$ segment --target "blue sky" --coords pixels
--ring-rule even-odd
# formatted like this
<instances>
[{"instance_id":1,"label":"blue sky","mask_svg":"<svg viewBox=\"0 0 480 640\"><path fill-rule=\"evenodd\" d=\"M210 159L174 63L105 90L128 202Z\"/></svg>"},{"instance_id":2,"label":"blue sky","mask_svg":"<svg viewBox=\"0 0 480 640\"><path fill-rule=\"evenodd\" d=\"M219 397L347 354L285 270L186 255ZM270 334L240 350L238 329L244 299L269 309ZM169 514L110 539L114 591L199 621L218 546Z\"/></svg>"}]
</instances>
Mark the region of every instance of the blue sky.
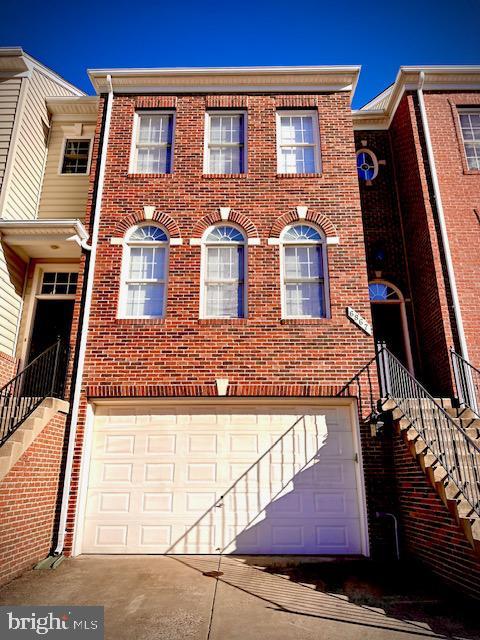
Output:
<instances>
[{"instance_id":1,"label":"blue sky","mask_svg":"<svg viewBox=\"0 0 480 640\"><path fill-rule=\"evenodd\" d=\"M3 0L0 24L0 46L18 45L88 93L93 93L86 72L87 68L126 67L362 64L362 71L353 106L360 106L393 81L400 65L453 64L480 64L480 0L412 0L377 2L343 0L263 1L171 1L119 0L112 1Z\"/></svg>"}]
</instances>

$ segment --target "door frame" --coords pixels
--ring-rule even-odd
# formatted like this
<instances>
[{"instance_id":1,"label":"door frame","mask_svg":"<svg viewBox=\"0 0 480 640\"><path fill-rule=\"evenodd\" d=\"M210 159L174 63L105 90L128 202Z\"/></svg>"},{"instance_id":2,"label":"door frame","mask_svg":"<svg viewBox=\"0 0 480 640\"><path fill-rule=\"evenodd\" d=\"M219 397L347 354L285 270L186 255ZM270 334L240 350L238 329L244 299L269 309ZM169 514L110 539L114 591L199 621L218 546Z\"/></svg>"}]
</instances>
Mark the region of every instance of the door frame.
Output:
<instances>
[{"instance_id":1,"label":"door frame","mask_svg":"<svg viewBox=\"0 0 480 640\"><path fill-rule=\"evenodd\" d=\"M405 298L400 289L389 281L380 278L369 281L369 284L383 284L393 289L398 296L399 299L379 301L374 301L370 300L370 305L399 305L402 328L403 340L405 354L407 361L407 368L413 377L415 374L412 353L410 336L406 311L406 307Z\"/></svg>"},{"instance_id":2,"label":"door frame","mask_svg":"<svg viewBox=\"0 0 480 640\"><path fill-rule=\"evenodd\" d=\"M185 412L189 406L222 405L232 409L236 407L249 408L254 412L256 406L289 407L304 407L306 414L309 406L326 407L342 406L348 408L352 433L352 441L355 454L355 472L362 555L370 558L370 546L365 474L357 398L323 397L293 397L284 396L275 398L267 397L245 397L227 398L213 397L185 398ZM72 547L72 558L82 554L83 539L93 442L96 409L100 406L125 409L129 407L147 406L178 407L179 398L166 397L161 399L145 398L110 398L106 399L94 398L87 403L84 430L80 451L80 466L78 487L74 512L74 523Z\"/></svg>"},{"instance_id":3,"label":"door frame","mask_svg":"<svg viewBox=\"0 0 480 640\"><path fill-rule=\"evenodd\" d=\"M70 300L75 301L77 294L41 294L40 289L42 282L44 273L60 271L79 272L80 266L78 262L66 263L42 263L40 262L35 264L33 274L31 280L31 287L28 296L28 303L24 309L24 337L19 356L20 364L20 369L25 365L30 349L37 305L37 300Z\"/></svg>"}]
</instances>

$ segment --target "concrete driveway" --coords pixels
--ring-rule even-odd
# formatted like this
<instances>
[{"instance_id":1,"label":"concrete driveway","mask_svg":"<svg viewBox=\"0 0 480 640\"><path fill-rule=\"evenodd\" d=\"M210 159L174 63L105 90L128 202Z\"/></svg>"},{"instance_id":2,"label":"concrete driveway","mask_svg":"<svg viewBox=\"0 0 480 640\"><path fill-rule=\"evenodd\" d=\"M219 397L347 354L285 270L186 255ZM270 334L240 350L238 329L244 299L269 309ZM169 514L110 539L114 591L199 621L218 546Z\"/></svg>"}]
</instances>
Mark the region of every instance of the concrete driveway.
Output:
<instances>
[{"instance_id":1,"label":"concrete driveway","mask_svg":"<svg viewBox=\"0 0 480 640\"><path fill-rule=\"evenodd\" d=\"M0 604L75 605L97 604L105 607L106 639L111 640L135 639L188 640L245 640L261 638L265 640L375 640L444 637L478 639L480 635L462 623L461 617L438 624L438 618L412 614L412 609L393 615L382 608L351 602L345 594L321 591L313 584L305 584L289 575L249 564L259 560L225 557L193 556L83 556L64 561L57 570L29 571L0 590ZM221 576L205 575L220 570ZM436 596L431 601L442 607Z\"/></svg>"}]
</instances>

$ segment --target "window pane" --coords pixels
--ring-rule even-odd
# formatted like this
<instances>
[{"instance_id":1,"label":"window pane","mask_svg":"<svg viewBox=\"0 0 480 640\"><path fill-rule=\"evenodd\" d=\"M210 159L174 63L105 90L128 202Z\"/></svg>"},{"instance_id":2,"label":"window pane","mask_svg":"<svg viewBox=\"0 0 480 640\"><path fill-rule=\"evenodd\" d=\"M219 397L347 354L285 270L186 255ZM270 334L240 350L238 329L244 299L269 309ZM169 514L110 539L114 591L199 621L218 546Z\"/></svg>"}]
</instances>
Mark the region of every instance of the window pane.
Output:
<instances>
[{"instance_id":1,"label":"window pane","mask_svg":"<svg viewBox=\"0 0 480 640\"><path fill-rule=\"evenodd\" d=\"M87 174L90 144L90 140L66 140L62 169L62 173L71 174Z\"/></svg>"},{"instance_id":2,"label":"window pane","mask_svg":"<svg viewBox=\"0 0 480 640\"><path fill-rule=\"evenodd\" d=\"M323 275L323 268L321 252L321 246L290 247L286 245L285 250L285 274L287 278L321 278Z\"/></svg>"},{"instance_id":3,"label":"window pane","mask_svg":"<svg viewBox=\"0 0 480 640\"><path fill-rule=\"evenodd\" d=\"M41 294L45 294L64 295L64 294L73 295L76 293L77 285L78 273L74 272L44 272L41 290Z\"/></svg>"},{"instance_id":4,"label":"window pane","mask_svg":"<svg viewBox=\"0 0 480 640\"><path fill-rule=\"evenodd\" d=\"M127 304L126 315L130 317L147 316L161 316L163 311L164 295L165 284L129 284L127 294Z\"/></svg>"},{"instance_id":5,"label":"window pane","mask_svg":"<svg viewBox=\"0 0 480 640\"><path fill-rule=\"evenodd\" d=\"M282 116L280 120L281 122L281 140L283 144L291 144L295 143L302 144L314 144L313 131L313 121L312 116Z\"/></svg>"},{"instance_id":6,"label":"window pane","mask_svg":"<svg viewBox=\"0 0 480 640\"><path fill-rule=\"evenodd\" d=\"M209 317L243 317L243 284L206 284L206 315Z\"/></svg>"},{"instance_id":7,"label":"window pane","mask_svg":"<svg viewBox=\"0 0 480 640\"><path fill-rule=\"evenodd\" d=\"M243 275L241 270L243 259L240 259L240 250L243 248L236 247L207 247L207 280L224 280L241 279Z\"/></svg>"},{"instance_id":8,"label":"window pane","mask_svg":"<svg viewBox=\"0 0 480 640\"><path fill-rule=\"evenodd\" d=\"M237 147L216 147L210 149L210 158L209 169L210 173L222 173L226 174L239 173L243 171L242 159L243 155L243 148L239 146Z\"/></svg>"},{"instance_id":9,"label":"window pane","mask_svg":"<svg viewBox=\"0 0 480 640\"><path fill-rule=\"evenodd\" d=\"M239 114L230 116L222 115L220 116L210 115L210 142L213 144L218 144L243 143L243 116Z\"/></svg>"},{"instance_id":10,"label":"window pane","mask_svg":"<svg viewBox=\"0 0 480 640\"><path fill-rule=\"evenodd\" d=\"M138 139L139 143L148 144L171 144L171 127L173 120L172 115L141 115L140 118L139 137Z\"/></svg>"},{"instance_id":11,"label":"window pane","mask_svg":"<svg viewBox=\"0 0 480 640\"><path fill-rule=\"evenodd\" d=\"M138 173L170 173L171 155L171 147L148 147L146 148L139 148L138 150L137 169Z\"/></svg>"},{"instance_id":12,"label":"window pane","mask_svg":"<svg viewBox=\"0 0 480 640\"><path fill-rule=\"evenodd\" d=\"M324 317L324 298L323 285L320 283L288 283L286 286L286 311L288 316L313 317Z\"/></svg>"},{"instance_id":13,"label":"window pane","mask_svg":"<svg viewBox=\"0 0 480 640\"><path fill-rule=\"evenodd\" d=\"M281 150L281 155L280 170L285 173L295 173L299 174L308 173L315 173L315 162L314 147L283 147Z\"/></svg>"},{"instance_id":14,"label":"window pane","mask_svg":"<svg viewBox=\"0 0 480 640\"><path fill-rule=\"evenodd\" d=\"M129 279L137 280L154 279L164 279L165 275L165 263L166 251L164 247L132 247L130 250L130 262Z\"/></svg>"}]
</instances>

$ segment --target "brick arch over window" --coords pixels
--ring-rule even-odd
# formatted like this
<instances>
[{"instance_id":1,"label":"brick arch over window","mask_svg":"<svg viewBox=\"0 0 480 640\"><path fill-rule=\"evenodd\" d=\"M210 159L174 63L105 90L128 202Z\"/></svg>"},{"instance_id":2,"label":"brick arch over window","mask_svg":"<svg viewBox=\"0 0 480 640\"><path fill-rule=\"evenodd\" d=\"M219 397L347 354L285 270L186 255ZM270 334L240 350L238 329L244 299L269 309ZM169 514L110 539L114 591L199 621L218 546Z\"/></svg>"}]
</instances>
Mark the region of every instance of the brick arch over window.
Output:
<instances>
[{"instance_id":1,"label":"brick arch over window","mask_svg":"<svg viewBox=\"0 0 480 640\"><path fill-rule=\"evenodd\" d=\"M307 211L305 218L300 218L297 211L293 210L279 217L271 227L270 237L275 238L279 238L282 231L288 225L303 220L312 222L321 228L327 238L334 238L338 237L336 228L329 218L325 215L321 213L316 213L312 211Z\"/></svg>"},{"instance_id":2,"label":"brick arch over window","mask_svg":"<svg viewBox=\"0 0 480 640\"><path fill-rule=\"evenodd\" d=\"M173 218L164 212L155 211L151 219L152 222L156 222L164 227L168 231L170 238L181 238L179 227ZM142 222L149 221L151 220L146 218L143 211L137 213L131 214L122 219L116 226L115 235L118 236L123 236L129 228Z\"/></svg>"},{"instance_id":3,"label":"brick arch over window","mask_svg":"<svg viewBox=\"0 0 480 640\"><path fill-rule=\"evenodd\" d=\"M226 223L231 222L235 223L241 227L246 232L247 238L258 238L258 231L252 221L246 216L233 210L231 210L228 217L228 221L223 220L219 211L212 212L199 220L195 223L193 231L193 237L201 237L207 228L220 222Z\"/></svg>"}]
</instances>

